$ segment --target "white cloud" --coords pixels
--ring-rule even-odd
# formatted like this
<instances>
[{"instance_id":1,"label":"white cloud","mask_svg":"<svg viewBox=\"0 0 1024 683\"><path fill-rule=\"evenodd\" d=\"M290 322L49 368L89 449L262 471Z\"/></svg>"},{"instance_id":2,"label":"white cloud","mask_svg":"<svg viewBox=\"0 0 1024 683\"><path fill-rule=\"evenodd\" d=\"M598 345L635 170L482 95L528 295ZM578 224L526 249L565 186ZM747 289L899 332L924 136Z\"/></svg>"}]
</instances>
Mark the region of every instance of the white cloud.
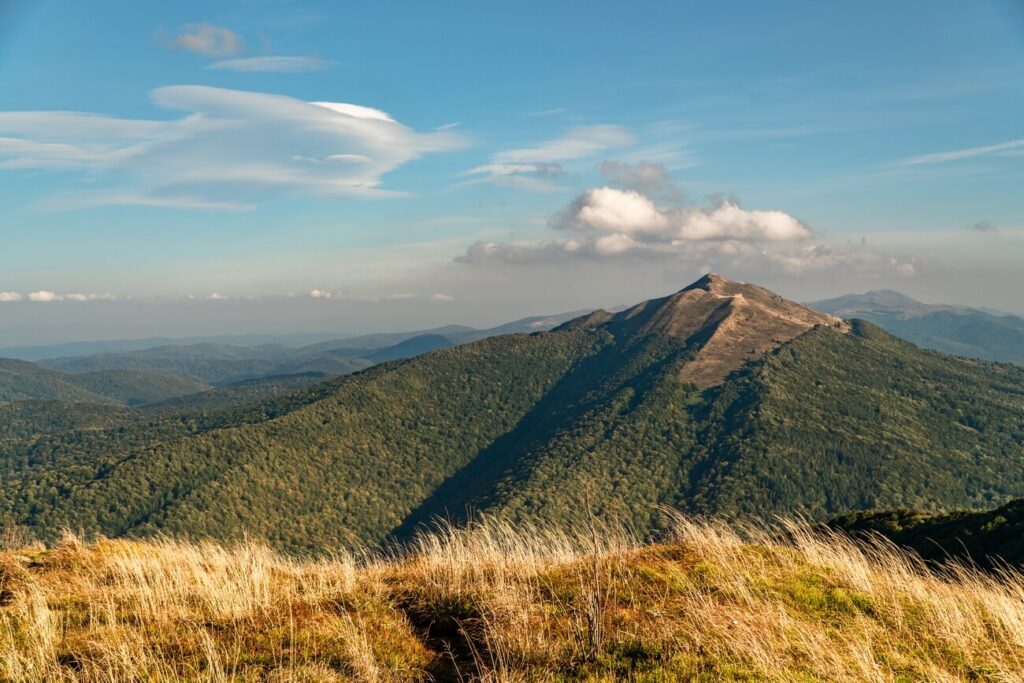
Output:
<instances>
[{"instance_id":1,"label":"white cloud","mask_svg":"<svg viewBox=\"0 0 1024 683\"><path fill-rule=\"evenodd\" d=\"M470 183L485 182L535 191L555 191L561 189L552 180L565 174L564 162L587 158L609 149L631 144L634 139L633 134L623 127L611 125L591 125L572 129L564 136L531 147L508 150L494 154L490 163L477 166L463 173L464 176L477 176Z\"/></svg>"},{"instance_id":2,"label":"white cloud","mask_svg":"<svg viewBox=\"0 0 1024 683\"><path fill-rule=\"evenodd\" d=\"M312 56L257 56L259 57L237 58L217 61L207 66L206 69L221 70L229 70L243 72L269 72L294 73L316 71L328 68L330 63L318 57Z\"/></svg>"},{"instance_id":3,"label":"white cloud","mask_svg":"<svg viewBox=\"0 0 1024 683\"><path fill-rule=\"evenodd\" d=\"M802 248L793 252L765 255L784 272L795 275L813 271L845 270L855 272L862 275L880 275L887 274L907 278L914 276L917 271L917 261L914 257L889 255L870 248L865 244L850 244L836 248L821 244Z\"/></svg>"},{"instance_id":4,"label":"white cloud","mask_svg":"<svg viewBox=\"0 0 1024 683\"><path fill-rule=\"evenodd\" d=\"M834 271L870 275L914 276L917 268L916 258L877 251L864 244L839 245L805 244L813 233L795 217L778 210L746 210L733 201L724 201L712 207L676 206L661 207L642 192L605 187L587 189L566 208L551 219L550 226L569 235L563 238L513 243L480 240L454 260L469 264L518 264L522 265L563 264L571 260L626 263L689 264L700 270L748 271L764 274L793 274Z\"/></svg>"},{"instance_id":5,"label":"white cloud","mask_svg":"<svg viewBox=\"0 0 1024 683\"><path fill-rule=\"evenodd\" d=\"M535 162L558 162L589 157L611 148L626 146L634 141L633 135L624 127L612 125L591 125L572 129L563 137L543 143L537 146L503 151L494 155L494 161L498 163Z\"/></svg>"},{"instance_id":6,"label":"white cloud","mask_svg":"<svg viewBox=\"0 0 1024 683\"><path fill-rule=\"evenodd\" d=\"M332 293L329 291L318 289L313 289L309 291L309 297L316 299L328 299L332 297Z\"/></svg>"},{"instance_id":7,"label":"white cloud","mask_svg":"<svg viewBox=\"0 0 1024 683\"><path fill-rule=\"evenodd\" d=\"M561 227L591 231L633 233L642 232L661 233L669 227L669 221L649 198L633 190L620 190L608 187L587 189L574 201L563 215L560 222Z\"/></svg>"},{"instance_id":8,"label":"white cloud","mask_svg":"<svg viewBox=\"0 0 1024 683\"><path fill-rule=\"evenodd\" d=\"M566 175L562 164L550 162L538 162L536 163L493 163L477 166L461 174L465 176L480 176L467 182L470 184L484 182L521 189L542 192L555 192L565 190L554 181Z\"/></svg>"},{"instance_id":9,"label":"white cloud","mask_svg":"<svg viewBox=\"0 0 1024 683\"><path fill-rule=\"evenodd\" d=\"M530 112L526 115L536 117L546 117L561 114L566 112L566 108L558 107L559 108L554 108L532 112Z\"/></svg>"},{"instance_id":10,"label":"white cloud","mask_svg":"<svg viewBox=\"0 0 1024 683\"><path fill-rule=\"evenodd\" d=\"M67 293L59 293L47 290L39 290L27 294L28 301L39 303L47 303L67 301L74 302L111 301L118 298L109 293L83 293L79 292ZM0 292L0 302L10 302L23 300L22 294L15 292Z\"/></svg>"},{"instance_id":11,"label":"white cloud","mask_svg":"<svg viewBox=\"0 0 1024 683\"><path fill-rule=\"evenodd\" d=\"M895 162L891 165L898 167L941 163L975 157L1002 153L1011 154L1024 146L1024 139L1018 139L996 144L915 156Z\"/></svg>"},{"instance_id":12,"label":"white cloud","mask_svg":"<svg viewBox=\"0 0 1024 683\"><path fill-rule=\"evenodd\" d=\"M217 292L213 292L206 296L206 300L224 301L230 298Z\"/></svg>"},{"instance_id":13,"label":"white cloud","mask_svg":"<svg viewBox=\"0 0 1024 683\"><path fill-rule=\"evenodd\" d=\"M563 212L556 218L556 226L584 232L633 234L646 234L651 241L692 240L715 240L780 241L797 240L810 237L811 231L798 220L782 211L746 210L731 202L725 201L710 209L689 206L678 208L660 209L649 197L634 190L621 190L609 187L587 189Z\"/></svg>"},{"instance_id":14,"label":"white cloud","mask_svg":"<svg viewBox=\"0 0 1024 683\"><path fill-rule=\"evenodd\" d=\"M392 196L398 193L379 188L383 175L423 155L463 147L465 139L452 131L415 132L378 109L349 103L308 102L284 96L200 86L172 86L155 89L151 96L158 106L187 113L173 121L126 120L74 112L0 112L0 169L71 169L89 172L93 189L54 200L46 208L62 209L109 204L147 205L200 209L245 210L265 199L269 192L331 196Z\"/></svg>"},{"instance_id":15,"label":"white cloud","mask_svg":"<svg viewBox=\"0 0 1024 683\"><path fill-rule=\"evenodd\" d=\"M430 296L430 301L441 302L451 302L455 300L455 297L446 294L440 293L435 293Z\"/></svg>"},{"instance_id":16,"label":"white cloud","mask_svg":"<svg viewBox=\"0 0 1024 683\"><path fill-rule=\"evenodd\" d=\"M184 25L181 31L174 39L174 45L180 48L200 55L216 57L234 55L241 51L243 44L241 37L230 29L204 22Z\"/></svg>"},{"instance_id":17,"label":"white cloud","mask_svg":"<svg viewBox=\"0 0 1024 683\"><path fill-rule=\"evenodd\" d=\"M106 300L110 300L114 299L113 295L108 293L71 293L63 295L63 299L71 301L81 302Z\"/></svg>"}]
</instances>

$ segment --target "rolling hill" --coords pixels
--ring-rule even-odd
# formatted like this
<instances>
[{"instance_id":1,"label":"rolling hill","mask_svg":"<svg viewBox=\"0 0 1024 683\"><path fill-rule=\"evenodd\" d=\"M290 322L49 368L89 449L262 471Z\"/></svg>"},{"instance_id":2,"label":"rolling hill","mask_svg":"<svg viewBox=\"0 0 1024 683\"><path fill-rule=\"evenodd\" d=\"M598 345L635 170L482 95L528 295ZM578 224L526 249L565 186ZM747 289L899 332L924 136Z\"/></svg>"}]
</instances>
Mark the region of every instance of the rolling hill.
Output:
<instances>
[{"instance_id":1,"label":"rolling hill","mask_svg":"<svg viewBox=\"0 0 1024 683\"><path fill-rule=\"evenodd\" d=\"M75 374L56 371L34 363L9 359L0 359L0 402L8 402L32 400L55 400L67 402L114 403L134 406L206 390L207 386L198 382L149 373L118 369Z\"/></svg>"},{"instance_id":2,"label":"rolling hill","mask_svg":"<svg viewBox=\"0 0 1024 683\"><path fill-rule=\"evenodd\" d=\"M597 310L546 332L499 336L380 365L284 395L269 395L248 404L208 407L184 419L167 413L113 429L74 430L8 444L0 463L7 486L0 494L0 517L51 538L64 525L115 536L163 532L229 540L253 533L287 550L321 552L333 548L405 538L437 516L460 520L476 510L514 521L570 522L582 513L613 514L643 531L658 528L658 504L729 517L762 517L792 512L820 519L855 510L903 507L929 509L991 505L1024 494L1024 370L1011 365L961 359L918 348L864 321L846 321L796 304L762 288L709 275L679 292L614 313Z\"/></svg>"},{"instance_id":3,"label":"rolling hill","mask_svg":"<svg viewBox=\"0 0 1024 683\"><path fill-rule=\"evenodd\" d=\"M890 333L924 347L962 356L1024 365L1024 319L1010 314L998 314L973 308L940 304L924 304L898 292L882 289L859 295L854 294L806 304L812 308L847 318L858 318L872 322Z\"/></svg>"}]
</instances>

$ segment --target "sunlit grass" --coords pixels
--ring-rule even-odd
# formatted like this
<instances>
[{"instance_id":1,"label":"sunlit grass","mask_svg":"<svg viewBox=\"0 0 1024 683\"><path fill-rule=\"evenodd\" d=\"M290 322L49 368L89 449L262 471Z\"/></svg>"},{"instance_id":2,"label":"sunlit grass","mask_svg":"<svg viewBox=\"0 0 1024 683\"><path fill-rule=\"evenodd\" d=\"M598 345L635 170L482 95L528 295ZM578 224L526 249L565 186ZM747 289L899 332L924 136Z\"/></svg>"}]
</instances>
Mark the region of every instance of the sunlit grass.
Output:
<instances>
[{"instance_id":1,"label":"sunlit grass","mask_svg":"<svg viewBox=\"0 0 1024 683\"><path fill-rule=\"evenodd\" d=\"M1013 573L990 575L957 566L940 572L882 542L868 545L792 523L773 528L733 528L674 516L671 539L645 545L620 528L593 523L574 528L516 527L489 520L463 528L444 527L391 554L304 560L283 557L255 541L231 547L162 539L150 541L102 540L86 543L70 534L52 548L25 548L0 552L0 679L16 681L84 681L193 680L207 681L602 680L1011 681L1024 679L1024 579Z\"/></svg>"}]
</instances>

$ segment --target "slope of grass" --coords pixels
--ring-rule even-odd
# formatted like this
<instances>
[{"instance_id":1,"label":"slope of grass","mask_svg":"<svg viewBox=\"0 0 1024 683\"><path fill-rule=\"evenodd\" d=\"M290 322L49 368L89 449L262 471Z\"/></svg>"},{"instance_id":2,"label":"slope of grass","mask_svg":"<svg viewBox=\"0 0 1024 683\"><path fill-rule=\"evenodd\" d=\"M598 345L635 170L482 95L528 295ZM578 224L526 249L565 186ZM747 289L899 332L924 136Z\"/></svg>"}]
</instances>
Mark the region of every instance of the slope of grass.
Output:
<instances>
[{"instance_id":1,"label":"slope of grass","mask_svg":"<svg viewBox=\"0 0 1024 683\"><path fill-rule=\"evenodd\" d=\"M954 566L939 574L890 545L859 545L842 536L817 534L798 524L781 531L747 529L741 535L724 527L674 518L665 541L645 546L620 529L594 522L573 528L515 527L488 521L463 529L445 528L392 555L341 556L315 561L286 558L253 541L231 547L173 541L98 540L89 544L69 535L51 549L23 548L0 552L0 679L15 681L421 681L629 680L646 681L1010 681L1024 677L1024 578L1016 574L986 575Z\"/></svg>"}]
</instances>

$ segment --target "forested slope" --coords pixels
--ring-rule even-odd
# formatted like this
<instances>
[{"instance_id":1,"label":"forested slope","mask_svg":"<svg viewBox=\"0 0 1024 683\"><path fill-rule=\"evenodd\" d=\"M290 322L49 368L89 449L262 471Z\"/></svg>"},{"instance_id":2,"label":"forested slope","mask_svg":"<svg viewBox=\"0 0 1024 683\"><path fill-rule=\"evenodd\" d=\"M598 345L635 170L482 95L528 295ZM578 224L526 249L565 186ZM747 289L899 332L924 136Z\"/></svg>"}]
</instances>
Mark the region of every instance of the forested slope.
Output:
<instances>
[{"instance_id":1,"label":"forested slope","mask_svg":"<svg viewBox=\"0 0 1024 683\"><path fill-rule=\"evenodd\" d=\"M617 313L593 313L552 332L497 337L383 365L283 395L255 393L252 402L178 401L111 428L108 416L52 436L6 441L0 509L5 519L51 537L63 526L111 535L142 535L160 532L225 539L255 534L289 550L314 551L401 538L437 517L461 519L478 510L514 520L568 521L591 513L616 515L643 531L657 527L657 504L729 517L765 517L791 512L821 519L857 509L909 507L934 509L991 505L1024 494L1024 371L1014 366L960 359L917 348L865 322L846 323L808 311L758 287L705 278L679 293Z\"/></svg>"}]
</instances>

